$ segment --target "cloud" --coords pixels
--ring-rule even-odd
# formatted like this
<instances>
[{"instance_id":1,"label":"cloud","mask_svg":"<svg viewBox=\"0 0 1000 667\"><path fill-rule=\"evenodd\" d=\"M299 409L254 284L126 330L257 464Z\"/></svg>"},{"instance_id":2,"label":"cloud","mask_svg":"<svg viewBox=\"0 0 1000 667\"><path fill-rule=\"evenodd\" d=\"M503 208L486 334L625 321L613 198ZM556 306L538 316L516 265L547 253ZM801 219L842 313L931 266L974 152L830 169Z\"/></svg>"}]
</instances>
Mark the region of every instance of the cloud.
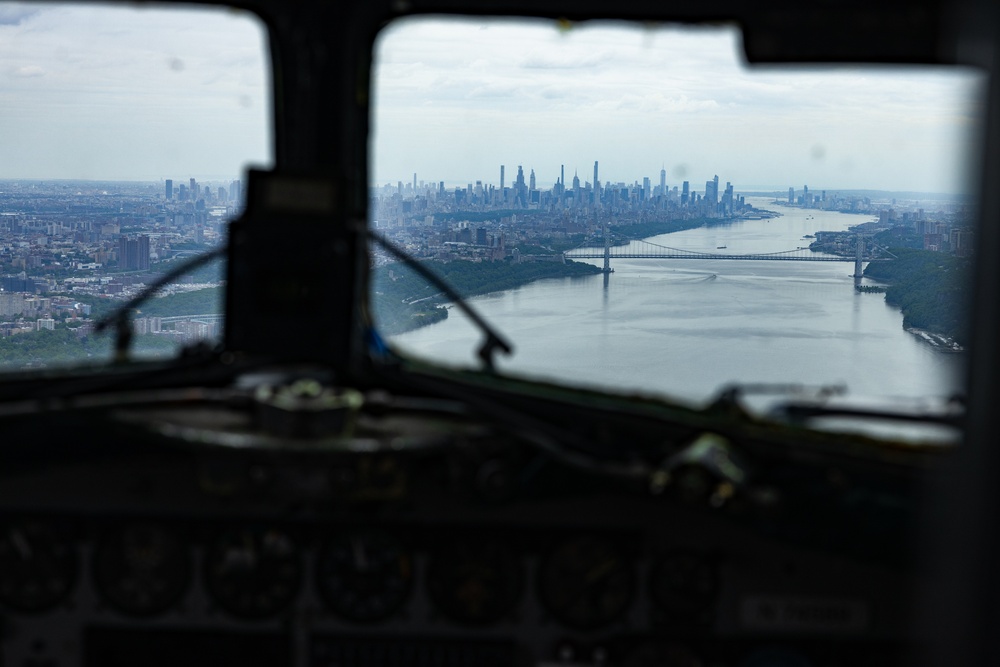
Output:
<instances>
[{"instance_id":1,"label":"cloud","mask_svg":"<svg viewBox=\"0 0 1000 667\"><path fill-rule=\"evenodd\" d=\"M12 76L20 78L31 78L40 77L45 75L45 70L39 66L33 65L28 65L15 68L10 72Z\"/></svg>"},{"instance_id":2,"label":"cloud","mask_svg":"<svg viewBox=\"0 0 1000 667\"><path fill-rule=\"evenodd\" d=\"M37 7L32 7L27 5L16 3L0 4L0 26L4 25L17 26L40 11Z\"/></svg>"},{"instance_id":3,"label":"cloud","mask_svg":"<svg viewBox=\"0 0 1000 667\"><path fill-rule=\"evenodd\" d=\"M524 69L560 69L564 70L589 69L600 65L606 57L599 54L594 54L581 58L574 54L559 54L551 53L543 54L536 53L525 57L519 65Z\"/></svg>"},{"instance_id":4,"label":"cloud","mask_svg":"<svg viewBox=\"0 0 1000 667\"><path fill-rule=\"evenodd\" d=\"M392 27L383 34L376 53L373 164L377 182L392 182L414 171L465 184L467 178L492 177L498 164L524 164L545 179L559 173L559 164L590 167L597 158L608 178L626 180L657 171L665 163L672 178L702 182L715 173L735 183L823 182L831 187L888 187L906 183L908 189L951 189L962 185L962 163L981 111L982 79L966 70L868 67L754 68L744 67L736 28L658 29L593 22L562 33L550 22L492 23L423 19ZM679 174L672 165L685 165Z\"/></svg>"}]
</instances>

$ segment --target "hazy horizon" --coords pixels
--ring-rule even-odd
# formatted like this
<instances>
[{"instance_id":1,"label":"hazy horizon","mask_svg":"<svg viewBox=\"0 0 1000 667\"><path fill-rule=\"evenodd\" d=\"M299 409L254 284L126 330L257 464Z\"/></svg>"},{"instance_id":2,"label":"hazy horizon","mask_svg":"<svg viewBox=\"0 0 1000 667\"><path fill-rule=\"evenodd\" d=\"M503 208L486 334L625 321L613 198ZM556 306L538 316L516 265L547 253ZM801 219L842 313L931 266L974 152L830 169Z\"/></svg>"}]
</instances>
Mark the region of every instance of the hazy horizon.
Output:
<instances>
[{"instance_id":1,"label":"hazy horizon","mask_svg":"<svg viewBox=\"0 0 1000 667\"><path fill-rule=\"evenodd\" d=\"M669 187L687 180L698 190L715 175L739 188L768 189L835 183L839 189L868 189L969 194L974 184L969 175L975 156L971 154L981 115L982 75L967 68L896 66L774 67L748 68L743 62L741 36L735 26L690 27L634 25L609 20L570 24L544 20L452 19L416 17L397 20L380 34L375 51L371 152L373 184L421 179L449 183L499 182L499 164L506 164L506 182L513 182L518 164L534 169L539 183L552 185L565 164L567 184L577 170L582 181L591 181L594 160L600 161L599 181L629 182L646 176L657 186L662 167Z\"/></svg>"},{"instance_id":2,"label":"hazy horizon","mask_svg":"<svg viewBox=\"0 0 1000 667\"><path fill-rule=\"evenodd\" d=\"M564 164L568 182L577 170L583 183L592 180L593 161L600 161L600 182L658 181L663 166L670 188L687 179L699 193L715 174L738 190L853 189L969 194L977 182L970 176L982 108L982 75L969 69L917 67L746 68L738 30L734 26L678 27L604 21L575 24L545 20L417 18L398 19L381 32L373 48L369 185L421 180L461 187L476 180L499 185L499 164L507 165L507 183L513 182L518 164L535 171L539 186L551 188ZM248 167L272 165L271 69L265 25L251 13L219 9L0 3L0 178L91 181L224 180L242 177Z\"/></svg>"}]
</instances>

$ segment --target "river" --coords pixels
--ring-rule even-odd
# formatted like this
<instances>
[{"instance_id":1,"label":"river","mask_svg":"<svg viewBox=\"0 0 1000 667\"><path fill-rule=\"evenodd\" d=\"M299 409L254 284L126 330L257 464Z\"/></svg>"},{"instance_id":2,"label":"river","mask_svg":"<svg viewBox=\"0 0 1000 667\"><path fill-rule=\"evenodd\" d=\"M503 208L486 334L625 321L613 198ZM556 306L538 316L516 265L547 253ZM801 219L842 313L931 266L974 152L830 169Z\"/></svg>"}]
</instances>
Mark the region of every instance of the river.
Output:
<instances>
[{"instance_id":1,"label":"river","mask_svg":"<svg viewBox=\"0 0 1000 667\"><path fill-rule=\"evenodd\" d=\"M884 302L884 294L865 294L854 291L853 263L638 259L612 261L613 275L540 281L512 290L471 299L476 308L515 344L514 356L500 359L497 367L509 373L593 387L633 390L701 403L728 383L805 383L811 385L845 384L852 396L907 397L944 396L960 389L963 355L937 350L902 328L902 313ZM803 236L820 231L841 231L873 217L779 206L762 197L751 203L783 214L768 220L748 220L651 237L652 242L683 249L737 254L777 252L810 244ZM474 350L483 336L454 308L448 320L392 338L401 350L451 364L475 365Z\"/></svg>"}]
</instances>

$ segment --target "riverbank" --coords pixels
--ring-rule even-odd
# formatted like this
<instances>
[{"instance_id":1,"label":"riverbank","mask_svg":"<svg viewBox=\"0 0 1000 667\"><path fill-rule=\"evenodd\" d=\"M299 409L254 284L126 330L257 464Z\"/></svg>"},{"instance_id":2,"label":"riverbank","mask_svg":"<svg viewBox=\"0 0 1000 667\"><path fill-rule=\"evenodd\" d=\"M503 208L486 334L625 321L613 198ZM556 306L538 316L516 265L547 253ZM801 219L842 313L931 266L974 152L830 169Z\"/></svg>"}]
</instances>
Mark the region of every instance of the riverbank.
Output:
<instances>
[{"instance_id":1,"label":"riverbank","mask_svg":"<svg viewBox=\"0 0 1000 667\"><path fill-rule=\"evenodd\" d=\"M445 294L404 265L398 263L380 267L373 272L371 301L376 322L381 333L391 336L424 327L447 319L449 310L444 306L449 300ZM485 262L427 260L421 263L467 298L516 288L542 279L582 277L601 273L601 269L593 265L579 262L537 262L515 263L507 261Z\"/></svg>"},{"instance_id":2,"label":"riverbank","mask_svg":"<svg viewBox=\"0 0 1000 667\"><path fill-rule=\"evenodd\" d=\"M908 332L923 332L922 338L941 337L940 344L934 343L937 348L962 349L967 338L967 296L971 267L968 259L956 257L945 253L904 248L891 248L896 260L869 263L864 272L865 276L888 284L885 299L888 304L899 308L903 315L903 326Z\"/></svg>"},{"instance_id":3,"label":"riverbank","mask_svg":"<svg viewBox=\"0 0 1000 667\"><path fill-rule=\"evenodd\" d=\"M904 327L907 332L912 334L922 341L939 350L945 352L963 352L965 348L953 339L943 335L932 332L910 327Z\"/></svg>"}]
</instances>

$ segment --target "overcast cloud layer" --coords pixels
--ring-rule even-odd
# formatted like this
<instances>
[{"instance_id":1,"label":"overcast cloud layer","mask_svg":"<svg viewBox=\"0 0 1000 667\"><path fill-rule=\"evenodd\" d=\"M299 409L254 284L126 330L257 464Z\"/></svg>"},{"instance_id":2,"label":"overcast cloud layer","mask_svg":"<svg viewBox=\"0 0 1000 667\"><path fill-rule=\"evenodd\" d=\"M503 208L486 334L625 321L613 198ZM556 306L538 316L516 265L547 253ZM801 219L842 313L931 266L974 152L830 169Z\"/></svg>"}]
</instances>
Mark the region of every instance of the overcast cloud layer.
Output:
<instances>
[{"instance_id":1,"label":"overcast cloud layer","mask_svg":"<svg viewBox=\"0 0 1000 667\"><path fill-rule=\"evenodd\" d=\"M593 161L600 160L600 179L629 182L648 176L657 185L662 164L670 186L687 179L699 191L714 174L740 188L765 187L860 188L941 192L968 192L969 158L980 112L981 76L968 70L917 68L746 69L743 65L738 31L732 28L648 28L609 23L564 28L553 22L463 21L420 18L399 21L383 32L376 47L373 173L377 184L417 179L462 186L476 180L497 184L502 163L510 184L519 164L535 171L540 185L554 184L564 163L568 182L577 168L582 182L592 180Z\"/></svg>"},{"instance_id":2,"label":"overcast cloud layer","mask_svg":"<svg viewBox=\"0 0 1000 667\"><path fill-rule=\"evenodd\" d=\"M552 185L564 163L569 180L577 168L583 181L591 180L594 160L601 162L601 179L630 182L648 176L656 183L663 164L670 186L689 179L697 189L715 174L741 187L868 188L968 192L968 157L979 114L980 77L968 71L899 69L767 70L750 73L740 65L739 37L735 29L651 29L612 24L559 27L557 23L407 19L385 30L375 48L373 182L418 179L460 185L479 180L497 184L502 163L511 182L519 164L536 171L539 185ZM248 164L271 164L270 68L263 29L256 19L238 12L10 3L0 2L0 178L175 179L238 176Z\"/></svg>"},{"instance_id":3,"label":"overcast cloud layer","mask_svg":"<svg viewBox=\"0 0 1000 667\"><path fill-rule=\"evenodd\" d=\"M263 30L256 18L230 10L165 9L6 3L0 1L0 178L48 178L136 180L237 177L248 164L271 164L269 65Z\"/></svg>"}]
</instances>

